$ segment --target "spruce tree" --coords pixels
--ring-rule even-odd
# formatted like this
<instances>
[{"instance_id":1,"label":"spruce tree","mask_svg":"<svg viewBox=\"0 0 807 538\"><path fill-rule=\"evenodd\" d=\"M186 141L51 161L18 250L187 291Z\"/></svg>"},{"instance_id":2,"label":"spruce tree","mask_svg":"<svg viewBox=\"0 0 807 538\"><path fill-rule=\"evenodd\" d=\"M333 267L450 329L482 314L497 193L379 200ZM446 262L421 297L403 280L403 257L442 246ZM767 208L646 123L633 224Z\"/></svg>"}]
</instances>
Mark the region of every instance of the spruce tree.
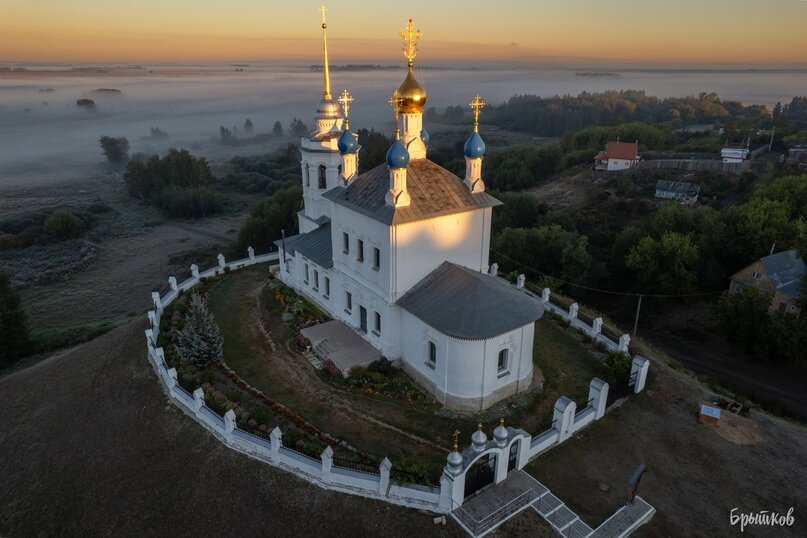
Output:
<instances>
[{"instance_id":1,"label":"spruce tree","mask_svg":"<svg viewBox=\"0 0 807 538\"><path fill-rule=\"evenodd\" d=\"M30 350L30 341L26 315L22 308L20 297L11 286L10 277L7 272L0 270L0 368L7 366L26 355Z\"/></svg>"},{"instance_id":2,"label":"spruce tree","mask_svg":"<svg viewBox=\"0 0 807 538\"><path fill-rule=\"evenodd\" d=\"M198 294L194 293L191 298L189 311L185 318L185 324L181 331L177 334L175 348L178 354L183 361L192 363L200 368L204 368L221 358L223 351L223 339L213 316L209 311L205 302Z\"/></svg>"}]
</instances>

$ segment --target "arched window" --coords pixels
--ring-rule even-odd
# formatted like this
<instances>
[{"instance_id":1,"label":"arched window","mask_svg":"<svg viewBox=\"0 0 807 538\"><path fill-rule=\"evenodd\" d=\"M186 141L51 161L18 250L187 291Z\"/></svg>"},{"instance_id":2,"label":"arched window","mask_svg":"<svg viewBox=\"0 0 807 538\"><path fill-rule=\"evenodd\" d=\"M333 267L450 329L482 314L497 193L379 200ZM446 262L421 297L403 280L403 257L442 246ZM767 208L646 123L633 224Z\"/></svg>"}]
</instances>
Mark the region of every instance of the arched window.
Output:
<instances>
[{"instance_id":1,"label":"arched window","mask_svg":"<svg viewBox=\"0 0 807 538\"><path fill-rule=\"evenodd\" d=\"M508 370L509 354L509 349L504 349L499 352L498 357L498 361L497 365L498 367L498 371L501 372Z\"/></svg>"},{"instance_id":2,"label":"arched window","mask_svg":"<svg viewBox=\"0 0 807 538\"><path fill-rule=\"evenodd\" d=\"M318 189L325 189L327 185L326 178L326 168L324 165L320 165L318 169Z\"/></svg>"},{"instance_id":3,"label":"arched window","mask_svg":"<svg viewBox=\"0 0 807 538\"><path fill-rule=\"evenodd\" d=\"M310 167L308 163L306 163L305 166L305 185L306 187L310 187Z\"/></svg>"},{"instance_id":4,"label":"arched window","mask_svg":"<svg viewBox=\"0 0 807 538\"><path fill-rule=\"evenodd\" d=\"M426 365L432 368L436 367L437 354L437 350L436 345L433 341L428 341L427 350L427 360Z\"/></svg>"}]
</instances>

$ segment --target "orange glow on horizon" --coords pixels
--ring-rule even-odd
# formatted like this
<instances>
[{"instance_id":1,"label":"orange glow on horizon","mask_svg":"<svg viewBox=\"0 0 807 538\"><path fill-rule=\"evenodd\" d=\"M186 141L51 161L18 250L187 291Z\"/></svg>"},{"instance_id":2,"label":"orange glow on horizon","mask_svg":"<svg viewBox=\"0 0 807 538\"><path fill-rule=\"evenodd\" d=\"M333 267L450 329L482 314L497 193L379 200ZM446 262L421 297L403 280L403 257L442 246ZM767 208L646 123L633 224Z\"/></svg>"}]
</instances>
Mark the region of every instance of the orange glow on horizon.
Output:
<instances>
[{"instance_id":1,"label":"orange glow on horizon","mask_svg":"<svg viewBox=\"0 0 807 538\"><path fill-rule=\"evenodd\" d=\"M620 0L539 5L525 0L505 0L497 11L473 9L474 1L442 3L436 7L423 0L411 0L408 5L417 25L424 33L418 60L426 64L444 61L505 61L522 62L563 59L613 60L630 62L665 63L804 64L807 36L802 27L807 17L807 1L773 0L763 4L749 0L736 0L730 4L677 1L646 0L641 4ZM114 0L94 4L92 9L54 0L8 0L0 24L0 62L121 62L288 61L317 63L320 59L318 2L305 1L286 5L271 1L235 0L226 6L215 0L179 0L169 3L147 0L132 4ZM404 62L396 36L410 13L398 13L387 6L346 0L330 7L329 36L333 64L361 61Z\"/></svg>"}]
</instances>

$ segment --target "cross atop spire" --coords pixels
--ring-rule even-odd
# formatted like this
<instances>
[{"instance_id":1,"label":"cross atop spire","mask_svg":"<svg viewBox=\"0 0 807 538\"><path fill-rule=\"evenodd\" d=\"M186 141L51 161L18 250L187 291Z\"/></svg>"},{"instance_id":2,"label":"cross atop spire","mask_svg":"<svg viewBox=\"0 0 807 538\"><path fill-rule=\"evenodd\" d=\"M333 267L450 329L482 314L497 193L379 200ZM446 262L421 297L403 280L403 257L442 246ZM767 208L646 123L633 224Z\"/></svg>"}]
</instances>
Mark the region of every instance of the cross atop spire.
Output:
<instances>
[{"instance_id":1,"label":"cross atop spire","mask_svg":"<svg viewBox=\"0 0 807 538\"><path fill-rule=\"evenodd\" d=\"M403 102L403 98L396 91L393 95L388 101L388 103L393 109L395 117L396 139L400 138L399 120L400 108Z\"/></svg>"},{"instance_id":2,"label":"cross atop spire","mask_svg":"<svg viewBox=\"0 0 807 538\"><path fill-rule=\"evenodd\" d=\"M477 92L475 97L469 104L473 112L474 118L474 132L478 132L478 124L479 116L481 109L483 109L486 104Z\"/></svg>"},{"instance_id":3,"label":"cross atop spire","mask_svg":"<svg viewBox=\"0 0 807 538\"><path fill-rule=\"evenodd\" d=\"M346 88L340 95L337 101L341 104L344 111L346 120L349 114L349 110L351 103L355 101L353 97Z\"/></svg>"},{"instance_id":4,"label":"cross atop spire","mask_svg":"<svg viewBox=\"0 0 807 538\"><path fill-rule=\"evenodd\" d=\"M453 432L454 442L453 446L455 451L458 451L458 438L461 432L459 430L455 430L454 434Z\"/></svg>"},{"instance_id":5,"label":"cross atop spire","mask_svg":"<svg viewBox=\"0 0 807 538\"><path fill-rule=\"evenodd\" d=\"M417 41L421 36L422 34L420 30L415 30L413 19L410 18L405 29L403 29L398 33L404 42L403 52L408 61L408 66L412 68L413 61L417 54Z\"/></svg>"}]
</instances>

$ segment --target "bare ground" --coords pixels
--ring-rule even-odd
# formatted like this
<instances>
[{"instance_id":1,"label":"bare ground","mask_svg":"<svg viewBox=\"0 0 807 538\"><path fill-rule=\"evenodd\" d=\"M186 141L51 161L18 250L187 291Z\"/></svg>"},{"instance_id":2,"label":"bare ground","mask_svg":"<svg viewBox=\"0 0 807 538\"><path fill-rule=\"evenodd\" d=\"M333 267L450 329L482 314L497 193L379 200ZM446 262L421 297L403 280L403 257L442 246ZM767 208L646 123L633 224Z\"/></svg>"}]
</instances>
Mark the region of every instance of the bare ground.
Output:
<instances>
[{"instance_id":1,"label":"bare ground","mask_svg":"<svg viewBox=\"0 0 807 538\"><path fill-rule=\"evenodd\" d=\"M90 343L0 379L0 432L0 535L5 536L345 536L462 536L459 527L451 521L445 528L433 525L431 515L353 496L329 492L226 448L168 401L145 357L143 333L146 323L141 320L127 324Z\"/></svg>"}]
</instances>

